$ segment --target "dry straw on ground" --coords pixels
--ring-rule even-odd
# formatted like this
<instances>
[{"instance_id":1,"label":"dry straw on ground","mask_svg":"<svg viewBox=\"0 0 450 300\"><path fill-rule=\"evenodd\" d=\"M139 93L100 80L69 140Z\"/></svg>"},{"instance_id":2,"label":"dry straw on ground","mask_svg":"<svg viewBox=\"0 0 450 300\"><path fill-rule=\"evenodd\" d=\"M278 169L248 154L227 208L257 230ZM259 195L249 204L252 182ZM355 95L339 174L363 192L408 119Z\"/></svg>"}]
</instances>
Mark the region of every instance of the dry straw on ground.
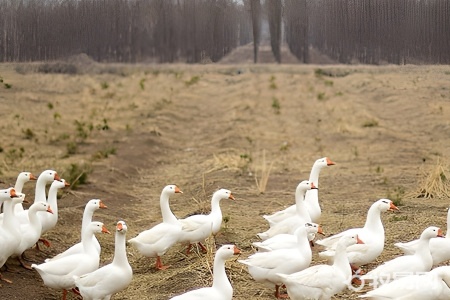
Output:
<instances>
[{"instance_id":1,"label":"dry straw on ground","mask_svg":"<svg viewBox=\"0 0 450 300\"><path fill-rule=\"evenodd\" d=\"M418 185L418 189L414 192L412 196L416 198L427 198L425 199L436 198L441 199L450 197L450 173L448 164L442 159L438 159L436 164L429 173L425 173L425 177L422 183Z\"/></svg>"}]
</instances>

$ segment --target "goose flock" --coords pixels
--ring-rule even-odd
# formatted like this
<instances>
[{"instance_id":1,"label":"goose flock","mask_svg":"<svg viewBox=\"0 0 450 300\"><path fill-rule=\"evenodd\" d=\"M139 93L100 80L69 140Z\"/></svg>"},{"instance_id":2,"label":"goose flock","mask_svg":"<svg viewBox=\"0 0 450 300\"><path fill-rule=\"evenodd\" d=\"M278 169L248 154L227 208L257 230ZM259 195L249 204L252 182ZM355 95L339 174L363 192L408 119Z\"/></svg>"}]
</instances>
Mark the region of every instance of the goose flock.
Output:
<instances>
[{"instance_id":1,"label":"goose flock","mask_svg":"<svg viewBox=\"0 0 450 300\"><path fill-rule=\"evenodd\" d=\"M251 243L257 251L249 256L238 260L253 279L274 289L275 298L287 298L295 300L327 300L347 289L357 291L360 298L379 299L431 300L450 299L450 266L434 267L450 259L450 236L448 228L446 237L439 227L432 226L425 228L417 240L394 244L405 254L379 265L365 274L361 267L374 262L385 249L385 232L381 217L383 212L399 210L390 199L379 199L369 207L364 227L350 229L324 238L318 238L318 234L325 235L319 223L322 212L319 203L319 174L322 169L336 164L326 156L314 162L309 179L300 182L295 189L295 203L287 208L263 217L267 222L268 229L256 235L261 240ZM223 218L220 206L222 200L236 200L230 190L220 189L214 192L211 199L211 210L209 214L196 214L183 219L177 218L170 208L170 197L183 192L177 185L171 184L164 187L160 195L161 222L130 239L126 240L127 224L122 219L117 222L115 230L115 248L113 262L100 267L101 246L95 234L110 233L102 222L93 221L94 212L107 206L99 199L88 200L84 210L80 231L80 242L69 247L65 251L38 264L26 265L24 252L33 247L39 247L39 242L50 245L41 235L57 226L58 218L57 191L70 185L53 170L45 170L37 177L29 172L22 172L18 176L14 187L0 190L0 203L4 206L0 217L0 267L4 266L8 259L17 259L23 267L38 272L45 286L62 291L64 300L70 290L86 300L108 300L116 293L126 289L132 280L133 270L127 258L127 243L143 256L155 259L155 269L164 270L171 266L162 263L164 254L173 246L180 243L187 245L186 254L190 254L192 245L196 245L204 252L208 251L204 243L208 237L217 235L220 230ZM233 289L225 269L225 261L242 252L237 245L227 244L218 248L215 254L212 286L188 291L169 299L178 300L232 300ZM35 200L27 210L22 204L26 198L22 190L25 182L36 180ZM328 264L313 264L312 248L316 243L320 249L319 257L326 260ZM11 283L0 272L0 280ZM450 227L450 210L446 221ZM46 195L46 185L50 186Z\"/></svg>"}]
</instances>

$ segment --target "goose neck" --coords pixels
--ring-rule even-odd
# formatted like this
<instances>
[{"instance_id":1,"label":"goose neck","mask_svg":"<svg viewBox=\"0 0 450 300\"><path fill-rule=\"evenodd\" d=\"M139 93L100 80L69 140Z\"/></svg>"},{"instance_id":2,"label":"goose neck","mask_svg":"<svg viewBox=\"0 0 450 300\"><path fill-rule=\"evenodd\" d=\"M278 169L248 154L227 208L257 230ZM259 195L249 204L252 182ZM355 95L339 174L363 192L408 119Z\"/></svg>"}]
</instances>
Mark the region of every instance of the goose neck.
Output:
<instances>
[{"instance_id":1,"label":"goose neck","mask_svg":"<svg viewBox=\"0 0 450 300\"><path fill-rule=\"evenodd\" d=\"M335 253L333 265L339 269L342 270L348 270L350 274L351 272L349 268L349 262L346 250L346 246L342 243L338 243L335 250Z\"/></svg>"},{"instance_id":2,"label":"goose neck","mask_svg":"<svg viewBox=\"0 0 450 300\"><path fill-rule=\"evenodd\" d=\"M223 258L216 254L216 256L214 262L213 279L213 283L212 287L220 290L223 295L228 297L223 297L227 299L232 299L233 290L231 285L226 275L225 268L225 261Z\"/></svg>"},{"instance_id":3,"label":"goose neck","mask_svg":"<svg viewBox=\"0 0 450 300\"><path fill-rule=\"evenodd\" d=\"M301 217L304 221L311 221L310 217L307 211L307 208L305 202L305 195L306 191L302 189L296 191L295 197L296 205L296 211L297 215Z\"/></svg>"},{"instance_id":4,"label":"goose neck","mask_svg":"<svg viewBox=\"0 0 450 300\"><path fill-rule=\"evenodd\" d=\"M115 251L113 260L113 264L120 265L124 265L128 264L128 261L126 251L126 245L125 234L120 232L116 231L115 238Z\"/></svg>"},{"instance_id":5,"label":"goose neck","mask_svg":"<svg viewBox=\"0 0 450 300\"><path fill-rule=\"evenodd\" d=\"M22 193L23 187L25 183L25 181L20 179L16 181L14 188L17 194L18 193Z\"/></svg>"},{"instance_id":6,"label":"goose neck","mask_svg":"<svg viewBox=\"0 0 450 300\"><path fill-rule=\"evenodd\" d=\"M170 208L169 201L169 194L164 192L161 194L160 201L160 205L163 221L165 223L175 223L177 222L177 218L175 216L172 212Z\"/></svg>"},{"instance_id":7,"label":"goose neck","mask_svg":"<svg viewBox=\"0 0 450 300\"><path fill-rule=\"evenodd\" d=\"M317 164L314 164L311 170L310 174L309 181L313 182L316 187L318 188L319 184L319 178L320 172L322 168L323 167Z\"/></svg>"},{"instance_id":8,"label":"goose neck","mask_svg":"<svg viewBox=\"0 0 450 300\"><path fill-rule=\"evenodd\" d=\"M39 176L36 183L35 192L35 203L38 202L46 202L46 189L45 191L46 185L47 183L45 178L41 176Z\"/></svg>"},{"instance_id":9,"label":"goose neck","mask_svg":"<svg viewBox=\"0 0 450 300\"><path fill-rule=\"evenodd\" d=\"M91 207L86 207L83 214L82 220L81 237L82 239L83 234L87 229L89 224L92 222L92 218L94 213L94 209L89 208Z\"/></svg>"},{"instance_id":10,"label":"goose neck","mask_svg":"<svg viewBox=\"0 0 450 300\"><path fill-rule=\"evenodd\" d=\"M384 234L384 228L381 219L381 212L377 207L373 206L371 206L368 212L364 228L368 229L374 232L383 232Z\"/></svg>"},{"instance_id":11,"label":"goose neck","mask_svg":"<svg viewBox=\"0 0 450 300\"><path fill-rule=\"evenodd\" d=\"M92 230L85 230L82 235L82 243L84 252L87 253L96 252L93 240L94 232L93 234Z\"/></svg>"},{"instance_id":12,"label":"goose neck","mask_svg":"<svg viewBox=\"0 0 450 300\"><path fill-rule=\"evenodd\" d=\"M57 199L57 194L58 188L54 187L56 186L51 186L48 193L48 198L47 202L50 206L53 211L53 213L57 215L58 214Z\"/></svg>"}]
</instances>

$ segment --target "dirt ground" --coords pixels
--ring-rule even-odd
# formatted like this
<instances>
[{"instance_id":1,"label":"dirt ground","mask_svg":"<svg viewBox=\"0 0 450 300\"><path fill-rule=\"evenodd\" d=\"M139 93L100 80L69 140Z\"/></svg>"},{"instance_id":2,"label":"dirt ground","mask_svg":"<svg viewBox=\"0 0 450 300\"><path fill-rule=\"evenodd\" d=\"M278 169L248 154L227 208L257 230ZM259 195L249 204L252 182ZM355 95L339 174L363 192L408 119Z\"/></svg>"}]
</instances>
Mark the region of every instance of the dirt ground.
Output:
<instances>
[{"instance_id":1,"label":"dirt ground","mask_svg":"<svg viewBox=\"0 0 450 300\"><path fill-rule=\"evenodd\" d=\"M78 241L84 204L92 198L101 198L109 208L95 213L95 219L104 222L112 232L117 220L125 220L129 226L128 239L160 222L159 195L165 184L177 183L184 193L171 198L171 208L179 218L198 212L208 212L211 194L218 188L230 189L237 200L223 200L221 205L226 222L215 244L234 243L242 249L241 259L255 252L250 243L257 240L256 234L269 228L261 215L278 211L294 202L294 191L299 181L308 179L313 161L328 155L337 165L321 170L319 199L323 210L321 223L327 236L353 226L363 226L369 205L379 198L391 198L399 205L401 212L382 215L386 231L386 249L376 262L364 267L369 270L382 262L401 254L392 243L417 238L426 226L437 225L447 231L446 218L450 198L426 199L413 197L426 177L439 162L448 170L446 159L450 154L450 66L399 66L239 65L101 65L87 62L74 74L47 74L35 72L39 64L16 65L0 64L0 105L1 129L0 176L2 189L13 185L18 172L27 170L39 175L44 169L53 169L69 181L76 179L69 170L71 166L90 168L86 183L63 192L58 202L59 218L58 225L44 236L53 244L39 252L32 248L25 254L38 263L62 251ZM143 258L134 248L126 247L134 275L131 285L113 299L165 299L193 288L210 285L213 253L184 255L184 245L176 245L161 259L172 267L164 271L154 270L154 259ZM61 299L61 292L47 288L36 272L22 269L16 261L8 260L8 271L2 271L4 277L13 280L12 284L1 282L0 299ZM254 282L243 265L232 259L227 264L227 271L234 287L234 299L273 299L273 289ZM114 235L99 235L102 247L101 266L111 260L114 247ZM258 189L255 178L261 182L263 172L271 167L264 193ZM31 202L34 196L34 183L26 183L24 190ZM348 291L337 295L335 299L356 299L358 294ZM320 246L313 248L313 264L324 263L317 256ZM215 248L211 238L207 246Z\"/></svg>"}]
</instances>

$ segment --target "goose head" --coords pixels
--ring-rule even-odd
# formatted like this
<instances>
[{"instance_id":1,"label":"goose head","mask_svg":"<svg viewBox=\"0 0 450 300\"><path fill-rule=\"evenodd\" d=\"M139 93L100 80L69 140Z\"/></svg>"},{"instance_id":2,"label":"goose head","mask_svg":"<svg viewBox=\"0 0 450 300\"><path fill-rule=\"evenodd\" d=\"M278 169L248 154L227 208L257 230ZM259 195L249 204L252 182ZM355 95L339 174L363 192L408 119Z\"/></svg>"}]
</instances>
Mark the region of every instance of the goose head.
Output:
<instances>
[{"instance_id":1,"label":"goose head","mask_svg":"<svg viewBox=\"0 0 450 300\"><path fill-rule=\"evenodd\" d=\"M391 200L387 199L379 199L375 204L378 209L383 212L386 211L390 211L399 210L398 207L395 206Z\"/></svg>"},{"instance_id":2,"label":"goose head","mask_svg":"<svg viewBox=\"0 0 450 300\"><path fill-rule=\"evenodd\" d=\"M439 237L443 238L444 236L442 231L439 227L431 226L430 226L423 231L420 237L420 239L429 239Z\"/></svg>"},{"instance_id":3,"label":"goose head","mask_svg":"<svg viewBox=\"0 0 450 300\"><path fill-rule=\"evenodd\" d=\"M224 189L219 189L214 193L213 197L220 197L220 199L228 199L235 200L235 199L230 190Z\"/></svg>"},{"instance_id":4,"label":"goose head","mask_svg":"<svg viewBox=\"0 0 450 300\"><path fill-rule=\"evenodd\" d=\"M164 194L172 195L176 193L183 193L178 186L174 184L170 184L170 185L165 186L162 192Z\"/></svg>"},{"instance_id":5,"label":"goose head","mask_svg":"<svg viewBox=\"0 0 450 300\"><path fill-rule=\"evenodd\" d=\"M58 180L54 180L51 185L51 189L52 187L55 188L60 189L70 186L70 183L66 181L64 180L66 179L62 179Z\"/></svg>"},{"instance_id":6,"label":"goose head","mask_svg":"<svg viewBox=\"0 0 450 300\"><path fill-rule=\"evenodd\" d=\"M323 167L328 166L335 165L335 161L334 163L330 158L326 157L322 157L324 158L317 159L314 164L315 165L322 168Z\"/></svg>"},{"instance_id":7,"label":"goose head","mask_svg":"<svg viewBox=\"0 0 450 300\"><path fill-rule=\"evenodd\" d=\"M6 189L1 189L0 192L0 202L1 202L12 199L13 198L17 198L20 196L18 195L17 195L14 188L10 188Z\"/></svg>"},{"instance_id":8,"label":"goose head","mask_svg":"<svg viewBox=\"0 0 450 300\"><path fill-rule=\"evenodd\" d=\"M103 200L97 199L92 199L87 203L86 207L89 211L90 210L94 211L100 208L104 209L108 207L101 201Z\"/></svg>"},{"instance_id":9,"label":"goose head","mask_svg":"<svg viewBox=\"0 0 450 300\"><path fill-rule=\"evenodd\" d=\"M61 179L57 173L56 171L52 170L45 170L39 175L38 180L38 181L42 181L41 180L47 183L53 182L55 180L61 181Z\"/></svg>"},{"instance_id":10,"label":"goose head","mask_svg":"<svg viewBox=\"0 0 450 300\"><path fill-rule=\"evenodd\" d=\"M224 245L219 248L216 253L216 256L221 258L225 260L233 256L233 255L237 255L241 253L240 249L236 246L235 245L227 244L228 245Z\"/></svg>"},{"instance_id":11,"label":"goose head","mask_svg":"<svg viewBox=\"0 0 450 300\"><path fill-rule=\"evenodd\" d=\"M116 227L116 231L122 233L122 234L126 234L127 230L127 226L125 222L126 221L118 221Z\"/></svg>"},{"instance_id":12,"label":"goose head","mask_svg":"<svg viewBox=\"0 0 450 300\"><path fill-rule=\"evenodd\" d=\"M318 233L324 235L324 233L321 226L318 224L310 222L306 223L305 224L306 229L307 227L307 232L310 233Z\"/></svg>"},{"instance_id":13,"label":"goose head","mask_svg":"<svg viewBox=\"0 0 450 300\"><path fill-rule=\"evenodd\" d=\"M354 234L348 234L343 236L339 239L338 245L339 244L340 244L346 247L345 248L355 244L364 244L364 242L363 241L359 239L358 235Z\"/></svg>"},{"instance_id":14,"label":"goose head","mask_svg":"<svg viewBox=\"0 0 450 300\"><path fill-rule=\"evenodd\" d=\"M30 172L22 172L18 174L17 181L24 183L29 181L32 180L37 180L37 177Z\"/></svg>"},{"instance_id":15,"label":"goose head","mask_svg":"<svg viewBox=\"0 0 450 300\"><path fill-rule=\"evenodd\" d=\"M303 180L305 181L300 182L297 187L296 190L297 194L299 192L306 192L307 190L316 189L318 189L317 188L312 181L307 180Z\"/></svg>"},{"instance_id":16,"label":"goose head","mask_svg":"<svg viewBox=\"0 0 450 300\"><path fill-rule=\"evenodd\" d=\"M306 222L308 223L305 223L306 232L309 234L313 233L313 234L317 233L324 234L322 229L320 225L315 223L310 222Z\"/></svg>"},{"instance_id":17,"label":"goose head","mask_svg":"<svg viewBox=\"0 0 450 300\"><path fill-rule=\"evenodd\" d=\"M88 230L89 230L94 233L105 233L110 234L110 233L107 229L102 222L94 221L88 225Z\"/></svg>"},{"instance_id":18,"label":"goose head","mask_svg":"<svg viewBox=\"0 0 450 300\"><path fill-rule=\"evenodd\" d=\"M49 204L40 202L36 202L38 203L35 203L30 206L30 210L41 211L46 211L52 214L53 214L53 212Z\"/></svg>"}]
</instances>

